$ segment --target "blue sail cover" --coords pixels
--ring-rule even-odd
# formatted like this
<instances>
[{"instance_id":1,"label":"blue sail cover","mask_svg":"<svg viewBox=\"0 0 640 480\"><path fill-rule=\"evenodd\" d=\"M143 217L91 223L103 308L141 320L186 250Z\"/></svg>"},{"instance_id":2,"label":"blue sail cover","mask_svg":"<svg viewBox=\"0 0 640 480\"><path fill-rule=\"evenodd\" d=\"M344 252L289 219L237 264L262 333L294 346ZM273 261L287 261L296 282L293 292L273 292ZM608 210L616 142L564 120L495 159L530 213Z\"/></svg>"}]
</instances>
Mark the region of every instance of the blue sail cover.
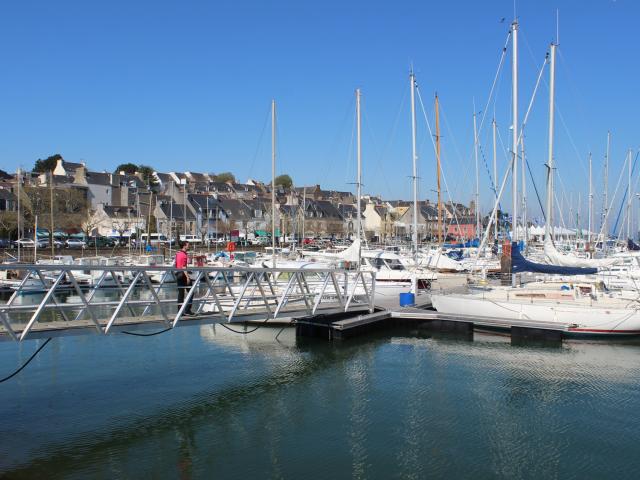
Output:
<instances>
[{"instance_id":1,"label":"blue sail cover","mask_svg":"<svg viewBox=\"0 0 640 480\"><path fill-rule=\"evenodd\" d=\"M632 239L628 239L628 250L632 251L636 251L640 250L640 246L637 245Z\"/></svg>"},{"instance_id":2,"label":"blue sail cover","mask_svg":"<svg viewBox=\"0 0 640 480\"><path fill-rule=\"evenodd\" d=\"M443 248L475 248L479 247L480 243L481 242L477 239L473 239L463 243L447 243L443 244Z\"/></svg>"},{"instance_id":3,"label":"blue sail cover","mask_svg":"<svg viewBox=\"0 0 640 480\"><path fill-rule=\"evenodd\" d=\"M585 275L597 273L597 268L590 268L570 267L535 263L528 260L522 256L516 242L512 242L512 250L511 254L512 262L512 273L517 273L530 272L547 274L570 275Z\"/></svg>"}]
</instances>

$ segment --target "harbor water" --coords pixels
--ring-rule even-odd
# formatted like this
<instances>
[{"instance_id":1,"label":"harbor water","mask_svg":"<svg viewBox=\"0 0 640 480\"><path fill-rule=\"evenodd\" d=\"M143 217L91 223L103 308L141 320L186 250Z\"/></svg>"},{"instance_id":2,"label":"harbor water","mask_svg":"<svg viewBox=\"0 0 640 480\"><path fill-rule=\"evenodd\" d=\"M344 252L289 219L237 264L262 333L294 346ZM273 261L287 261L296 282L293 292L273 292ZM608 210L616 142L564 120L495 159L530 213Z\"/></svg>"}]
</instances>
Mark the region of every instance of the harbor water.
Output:
<instances>
[{"instance_id":1,"label":"harbor water","mask_svg":"<svg viewBox=\"0 0 640 480\"><path fill-rule=\"evenodd\" d=\"M511 346L509 338L476 333L473 340L428 334L417 329L395 329L344 342L295 339L295 330L264 327L245 335L209 325L181 328L148 338L123 335L62 337L53 339L21 374L0 385L0 477L18 478L298 478L313 479L336 478L636 478L640 469L640 343L565 342L561 347ZM41 340L0 344L0 377L12 372L41 344Z\"/></svg>"}]
</instances>

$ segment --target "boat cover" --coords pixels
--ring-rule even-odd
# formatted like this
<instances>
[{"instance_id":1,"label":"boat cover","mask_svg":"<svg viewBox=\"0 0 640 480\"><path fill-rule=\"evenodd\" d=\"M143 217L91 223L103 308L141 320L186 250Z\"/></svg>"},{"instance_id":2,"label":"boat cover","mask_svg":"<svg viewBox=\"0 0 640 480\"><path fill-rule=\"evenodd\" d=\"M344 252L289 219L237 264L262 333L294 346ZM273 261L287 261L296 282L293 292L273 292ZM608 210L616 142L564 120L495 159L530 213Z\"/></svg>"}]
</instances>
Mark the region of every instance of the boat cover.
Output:
<instances>
[{"instance_id":1,"label":"boat cover","mask_svg":"<svg viewBox=\"0 0 640 480\"><path fill-rule=\"evenodd\" d=\"M443 244L443 248L475 248L479 247L480 243L481 242L477 239L473 239L463 243L447 243Z\"/></svg>"},{"instance_id":2,"label":"boat cover","mask_svg":"<svg viewBox=\"0 0 640 480\"><path fill-rule=\"evenodd\" d=\"M586 268L562 266L557 265L541 264L532 262L523 257L516 242L513 242L511 255L512 261L512 273L519 273L530 272L547 274L570 275L585 275L597 273L597 268Z\"/></svg>"},{"instance_id":3,"label":"boat cover","mask_svg":"<svg viewBox=\"0 0 640 480\"><path fill-rule=\"evenodd\" d=\"M635 243L632 239L628 239L627 246L628 246L628 250L633 251L640 251L640 246Z\"/></svg>"}]
</instances>

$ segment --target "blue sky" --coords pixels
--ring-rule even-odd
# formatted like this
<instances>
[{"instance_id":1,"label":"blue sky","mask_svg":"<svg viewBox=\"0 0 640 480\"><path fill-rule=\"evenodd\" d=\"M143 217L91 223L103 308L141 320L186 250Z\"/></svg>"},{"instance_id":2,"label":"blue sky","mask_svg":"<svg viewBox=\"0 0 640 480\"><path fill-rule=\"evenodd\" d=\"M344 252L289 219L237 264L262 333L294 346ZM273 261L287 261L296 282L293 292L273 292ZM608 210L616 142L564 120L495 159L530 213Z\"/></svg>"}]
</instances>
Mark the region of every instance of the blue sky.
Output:
<instances>
[{"instance_id":1,"label":"blue sky","mask_svg":"<svg viewBox=\"0 0 640 480\"><path fill-rule=\"evenodd\" d=\"M428 2L324 1L119 1L25 1L4 3L0 8L0 169L31 168L35 159L59 152L69 161L85 160L92 170L111 170L121 162L145 163L159 170L234 171L241 181L249 177L270 178L270 142L267 114L272 97L278 104L278 173L290 173L297 185L318 183L336 189L351 190L355 170L352 141L355 87L363 91L363 147L365 191L391 198L409 198L411 173L408 72L413 63L428 114L433 123L433 92L438 91L442 107L442 141L444 169L451 196L467 203L472 197L474 179L472 118L474 97L478 111L484 107L514 10L513 0ZM537 72L556 30L556 9L560 9L560 50L557 69L557 102L566 126L558 118L556 160L567 198L587 195L586 153L593 151L596 190L602 191L601 173L607 129L613 132L611 159L611 191L615 187L626 149L639 147L636 128L639 36L635 35L640 5L630 0L553 1L533 0L516 2L521 27L520 112L525 113ZM525 140L535 179L542 189L547 140L547 86L543 83L536 100ZM420 198L434 197L434 155L423 118L419 118ZM510 113L510 60L508 56L494 104L501 135L508 144ZM490 207L487 173L481 172L481 205ZM489 162L491 148L488 121L480 137ZM530 194L531 215L540 215Z\"/></svg>"}]
</instances>

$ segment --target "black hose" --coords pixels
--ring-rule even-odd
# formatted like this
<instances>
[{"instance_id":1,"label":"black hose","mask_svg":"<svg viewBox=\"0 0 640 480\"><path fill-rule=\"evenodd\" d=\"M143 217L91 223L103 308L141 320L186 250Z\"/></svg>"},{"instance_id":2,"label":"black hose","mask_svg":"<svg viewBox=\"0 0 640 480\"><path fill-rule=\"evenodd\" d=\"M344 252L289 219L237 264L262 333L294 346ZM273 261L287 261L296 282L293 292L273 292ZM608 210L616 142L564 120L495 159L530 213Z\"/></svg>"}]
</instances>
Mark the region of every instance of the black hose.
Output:
<instances>
[{"instance_id":1,"label":"black hose","mask_svg":"<svg viewBox=\"0 0 640 480\"><path fill-rule=\"evenodd\" d=\"M0 379L0 383L4 382L12 378L24 369L35 357L49 342L52 338L47 338L45 342L37 349L25 363L14 372L8 376L2 379Z\"/></svg>"},{"instance_id":2,"label":"black hose","mask_svg":"<svg viewBox=\"0 0 640 480\"><path fill-rule=\"evenodd\" d=\"M126 331L122 331L121 333L134 336L140 336L145 337L157 335L168 331L173 329L173 327L169 327L167 328L156 332L150 333L139 333Z\"/></svg>"},{"instance_id":3,"label":"black hose","mask_svg":"<svg viewBox=\"0 0 640 480\"><path fill-rule=\"evenodd\" d=\"M264 321L257 325L256 327L249 331L238 331L225 325L225 324L221 323L217 324L219 325L230 331L238 334L242 334L244 335L249 334L254 332L265 325L271 317L267 317Z\"/></svg>"}]
</instances>

